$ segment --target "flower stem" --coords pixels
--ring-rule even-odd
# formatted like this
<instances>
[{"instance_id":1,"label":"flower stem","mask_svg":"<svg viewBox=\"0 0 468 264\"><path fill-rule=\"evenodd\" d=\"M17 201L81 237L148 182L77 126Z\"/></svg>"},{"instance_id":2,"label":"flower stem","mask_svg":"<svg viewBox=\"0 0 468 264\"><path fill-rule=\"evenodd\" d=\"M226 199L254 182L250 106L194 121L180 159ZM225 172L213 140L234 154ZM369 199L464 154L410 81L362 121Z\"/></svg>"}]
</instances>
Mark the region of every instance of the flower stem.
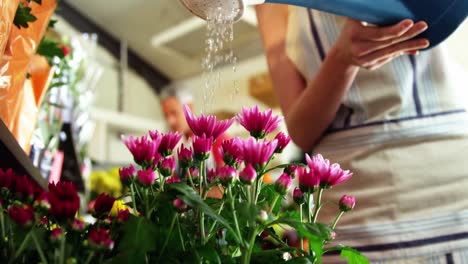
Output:
<instances>
[{"instance_id":1,"label":"flower stem","mask_svg":"<svg viewBox=\"0 0 468 264\"><path fill-rule=\"evenodd\" d=\"M14 259L18 258L24 250L29 241L31 237L31 235L33 231L31 230L26 236L23 241L20 245L20 246L18 250L15 254L15 255Z\"/></svg>"},{"instance_id":2,"label":"flower stem","mask_svg":"<svg viewBox=\"0 0 468 264\"><path fill-rule=\"evenodd\" d=\"M4 211L2 206L0 206L0 216L1 232L2 232L1 235L2 235L1 239L1 243L2 245L5 241L6 237L5 222L4 215Z\"/></svg>"},{"instance_id":3,"label":"flower stem","mask_svg":"<svg viewBox=\"0 0 468 264\"><path fill-rule=\"evenodd\" d=\"M199 178L199 190L200 196L202 196L203 190L203 185L204 179L203 179L205 175L205 161L202 161L200 165Z\"/></svg>"},{"instance_id":4,"label":"flower stem","mask_svg":"<svg viewBox=\"0 0 468 264\"><path fill-rule=\"evenodd\" d=\"M93 252L90 252L85 262L85 264L89 264L91 261L93 257Z\"/></svg>"},{"instance_id":5,"label":"flower stem","mask_svg":"<svg viewBox=\"0 0 468 264\"><path fill-rule=\"evenodd\" d=\"M200 229L201 241L202 245L204 245L206 241L205 242L206 238L205 228L204 221L204 212L201 212L200 210L200 220L199 218L200 224Z\"/></svg>"},{"instance_id":6,"label":"flower stem","mask_svg":"<svg viewBox=\"0 0 468 264\"><path fill-rule=\"evenodd\" d=\"M191 185L193 189L196 189L194 183L189 169L187 167L186 172L187 176Z\"/></svg>"},{"instance_id":7,"label":"flower stem","mask_svg":"<svg viewBox=\"0 0 468 264\"><path fill-rule=\"evenodd\" d=\"M158 173L160 177L160 190L158 191L163 192L164 192L164 191L165 179L166 181L165 177L162 176L159 172L158 170Z\"/></svg>"},{"instance_id":8,"label":"flower stem","mask_svg":"<svg viewBox=\"0 0 468 264\"><path fill-rule=\"evenodd\" d=\"M177 226L178 230L178 234L181 241L182 250L184 251L186 250L185 248L185 244L181 230L180 225L179 218L177 214L176 216Z\"/></svg>"},{"instance_id":9,"label":"flower stem","mask_svg":"<svg viewBox=\"0 0 468 264\"><path fill-rule=\"evenodd\" d=\"M211 234L213 231L217 223L217 220L215 220L210 228L209 233L211 237ZM218 215L220 215L222 210L223 210L224 205L225 201L223 200L221 204L219 209L218 210Z\"/></svg>"},{"instance_id":10,"label":"flower stem","mask_svg":"<svg viewBox=\"0 0 468 264\"><path fill-rule=\"evenodd\" d=\"M228 187L228 190L230 202L232 212L234 221L237 234L240 240L242 237L239 226L238 222L237 215L235 208L234 202L235 202L232 192L232 188L230 184ZM242 244L242 241L241 242Z\"/></svg>"},{"instance_id":11,"label":"flower stem","mask_svg":"<svg viewBox=\"0 0 468 264\"><path fill-rule=\"evenodd\" d=\"M145 198L145 214L147 219L150 219L150 214L149 209L150 211L149 205L148 190L149 189L145 189L145 194L144 192Z\"/></svg>"},{"instance_id":12,"label":"flower stem","mask_svg":"<svg viewBox=\"0 0 468 264\"><path fill-rule=\"evenodd\" d=\"M33 240L39 255L43 264L47 264L48 263L43 251L39 242L34 231L34 229L31 233L31 236Z\"/></svg>"},{"instance_id":13,"label":"flower stem","mask_svg":"<svg viewBox=\"0 0 468 264\"><path fill-rule=\"evenodd\" d=\"M324 189L320 187L317 195L317 199L313 216L313 223L316 223L317 217L321 207L321 202L322 194Z\"/></svg>"},{"instance_id":14,"label":"flower stem","mask_svg":"<svg viewBox=\"0 0 468 264\"><path fill-rule=\"evenodd\" d=\"M201 210L199 210L199 215L200 233L201 241L202 245L205 245L206 241L205 226L204 216L204 212ZM205 174L205 161L202 161L200 166L199 179L199 189L200 197L202 197L204 196L203 185L203 178Z\"/></svg>"},{"instance_id":15,"label":"flower stem","mask_svg":"<svg viewBox=\"0 0 468 264\"><path fill-rule=\"evenodd\" d=\"M252 194L251 189L254 187L250 186L245 186L246 190L248 203L252 203Z\"/></svg>"},{"instance_id":16,"label":"flower stem","mask_svg":"<svg viewBox=\"0 0 468 264\"><path fill-rule=\"evenodd\" d=\"M137 210L136 203L135 192L134 187L132 182L130 185L130 188L132 197L132 201L135 215L137 215L137 214L138 208Z\"/></svg>"},{"instance_id":17,"label":"flower stem","mask_svg":"<svg viewBox=\"0 0 468 264\"><path fill-rule=\"evenodd\" d=\"M340 212L336 217L332 225L331 226L332 229L336 229L335 228L338 222L344 213L345 212L340 210Z\"/></svg>"},{"instance_id":18,"label":"flower stem","mask_svg":"<svg viewBox=\"0 0 468 264\"><path fill-rule=\"evenodd\" d=\"M65 264L65 250L66 238L65 234L62 234L60 242L60 253L59 257L60 255L59 262L61 264Z\"/></svg>"},{"instance_id":19,"label":"flower stem","mask_svg":"<svg viewBox=\"0 0 468 264\"><path fill-rule=\"evenodd\" d=\"M254 198L254 204L257 204L258 199L261 189L261 187L263 179L263 174L262 176L257 178L257 180L255 184Z\"/></svg>"},{"instance_id":20,"label":"flower stem","mask_svg":"<svg viewBox=\"0 0 468 264\"><path fill-rule=\"evenodd\" d=\"M266 173L270 171L271 170L266 170L266 169L271 161L274 159L274 154L272 154L268 161L266 163L262 168L260 173L259 173L255 183L255 187L254 196L255 199L254 204L257 204L258 198L261 191L261 189L263 178Z\"/></svg>"},{"instance_id":21,"label":"flower stem","mask_svg":"<svg viewBox=\"0 0 468 264\"><path fill-rule=\"evenodd\" d=\"M251 256L252 252L255 242L256 234L257 236L256 228L253 228L249 241L247 246L248 246L247 250L244 254L242 258L242 264L246 264L250 263Z\"/></svg>"},{"instance_id":22,"label":"flower stem","mask_svg":"<svg viewBox=\"0 0 468 264\"><path fill-rule=\"evenodd\" d=\"M302 202L299 206L300 212L300 220L302 224L303 221L303 205ZM302 252L304 249L304 240L301 236L300 243Z\"/></svg>"},{"instance_id":23,"label":"flower stem","mask_svg":"<svg viewBox=\"0 0 468 264\"><path fill-rule=\"evenodd\" d=\"M307 209L308 223L311 223L312 222L311 207L313 204L313 196L309 191L307 194Z\"/></svg>"},{"instance_id":24,"label":"flower stem","mask_svg":"<svg viewBox=\"0 0 468 264\"><path fill-rule=\"evenodd\" d=\"M277 193L274 199L272 205L271 203L270 213L273 213L274 208L275 208L279 198L280 198L280 194Z\"/></svg>"},{"instance_id":25,"label":"flower stem","mask_svg":"<svg viewBox=\"0 0 468 264\"><path fill-rule=\"evenodd\" d=\"M173 218L170 227L169 232L164 243L158 258L158 262L157 260L158 264L166 248L173 230L174 228L175 223L178 215L176 213Z\"/></svg>"}]
</instances>

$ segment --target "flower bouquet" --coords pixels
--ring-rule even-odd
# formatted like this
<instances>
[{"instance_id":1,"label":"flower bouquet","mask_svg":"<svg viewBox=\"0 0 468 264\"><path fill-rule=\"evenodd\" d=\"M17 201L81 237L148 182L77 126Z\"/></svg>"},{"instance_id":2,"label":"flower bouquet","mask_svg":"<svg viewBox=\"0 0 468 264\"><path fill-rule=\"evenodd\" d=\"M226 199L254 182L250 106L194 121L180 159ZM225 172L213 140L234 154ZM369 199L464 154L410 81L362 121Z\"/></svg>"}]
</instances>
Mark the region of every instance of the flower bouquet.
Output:
<instances>
[{"instance_id":1,"label":"flower bouquet","mask_svg":"<svg viewBox=\"0 0 468 264\"><path fill-rule=\"evenodd\" d=\"M290 143L290 138L280 131L271 141L265 138L278 128L281 119L270 111L261 112L257 107L245 109L235 119L248 130L251 136L247 139L233 138L222 142L220 150L225 163L222 167L212 168L209 161L214 141L230 127L235 120L218 121L214 116L194 115L185 107L186 118L194 134L191 145L174 150L183 136L176 133L163 134L157 131L150 131L148 135L138 138L131 136L122 139L133 155L136 164L119 169L121 180L126 190L122 196L116 199L104 194L98 196L91 211L97 222L88 225L75 216L78 206L76 191L67 182L49 185L49 193L34 199L17 201L14 195L4 204L1 216L9 215L8 227L3 235L2 246L10 245L7 250L2 250L2 257L20 262L35 261L61 263L67 262L90 263L231 263L321 263L323 254L337 250L350 263L368 263L367 259L354 249L333 243L335 238L334 228L343 214L353 209L355 202L352 196L343 196L337 207L337 217L332 224L317 223L317 217L323 204L321 200L322 193L333 186L347 181L352 175L349 171L342 170L338 164L332 164L321 156L306 157L307 164L287 164L271 167L270 162ZM263 176L276 170L281 174L274 184L263 183ZM28 221L18 221L10 208L18 208ZM293 206L282 207L282 201L292 196ZM298 178L299 187L293 189L293 178ZM16 246L25 235L30 241Z\"/></svg>"}]
</instances>

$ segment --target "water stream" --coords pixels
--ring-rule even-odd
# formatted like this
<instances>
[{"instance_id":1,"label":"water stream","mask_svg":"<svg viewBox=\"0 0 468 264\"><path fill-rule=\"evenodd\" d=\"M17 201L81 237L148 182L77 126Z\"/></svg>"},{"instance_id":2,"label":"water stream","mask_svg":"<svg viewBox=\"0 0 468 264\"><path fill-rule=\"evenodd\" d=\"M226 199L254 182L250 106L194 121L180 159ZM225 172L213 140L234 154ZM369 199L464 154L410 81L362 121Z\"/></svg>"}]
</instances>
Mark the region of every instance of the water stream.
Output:
<instances>
[{"instance_id":1,"label":"water stream","mask_svg":"<svg viewBox=\"0 0 468 264\"><path fill-rule=\"evenodd\" d=\"M226 18L221 11L221 7L213 8L211 12L208 13L205 47L205 56L202 61L202 65L205 82L205 86L203 92L203 100L202 113L207 114L213 112L215 90L220 90L223 77L221 71L222 67L231 64L234 76L236 72L237 58L233 50L234 32L233 28L234 23L233 19ZM233 86L233 90L230 99L233 100L235 95L239 94L239 89L235 80ZM239 10L232 10L232 13L239 12ZM235 17L234 15L226 17Z\"/></svg>"}]
</instances>

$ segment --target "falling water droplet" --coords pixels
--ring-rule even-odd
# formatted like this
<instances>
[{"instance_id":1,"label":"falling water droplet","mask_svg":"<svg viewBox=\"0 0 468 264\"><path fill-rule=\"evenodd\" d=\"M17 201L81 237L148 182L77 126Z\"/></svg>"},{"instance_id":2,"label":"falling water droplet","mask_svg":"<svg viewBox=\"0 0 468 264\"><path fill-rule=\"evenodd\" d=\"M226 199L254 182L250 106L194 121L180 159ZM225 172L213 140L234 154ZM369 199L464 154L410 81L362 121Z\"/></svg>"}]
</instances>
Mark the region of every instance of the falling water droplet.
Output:
<instances>
[{"instance_id":1,"label":"falling water droplet","mask_svg":"<svg viewBox=\"0 0 468 264\"><path fill-rule=\"evenodd\" d=\"M202 60L201 63L203 70L203 74L205 81L205 85L203 93L203 113L207 114L212 111L215 95L215 91L220 89L223 77L221 74L221 67L227 65L232 65L233 71L235 74L237 59L233 51L234 31L234 19L240 11L239 9L233 9L229 15L225 15L221 6L216 7L210 6L207 13L206 39L205 44L205 56ZM234 90L231 94L231 98L238 94L238 89L237 84L234 80Z\"/></svg>"}]
</instances>

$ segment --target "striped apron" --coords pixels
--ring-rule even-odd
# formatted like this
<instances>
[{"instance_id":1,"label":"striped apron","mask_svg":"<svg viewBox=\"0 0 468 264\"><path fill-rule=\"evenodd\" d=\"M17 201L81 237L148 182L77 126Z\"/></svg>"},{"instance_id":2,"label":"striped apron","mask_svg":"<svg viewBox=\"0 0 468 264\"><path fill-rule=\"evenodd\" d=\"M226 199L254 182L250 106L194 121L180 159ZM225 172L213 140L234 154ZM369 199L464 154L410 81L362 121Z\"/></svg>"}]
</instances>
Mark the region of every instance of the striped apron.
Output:
<instances>
[{"instance_id":1,"label":"striped apron","mask_svg":"<svg viewBox=\"0 0 468 264\"><path fill-rule=\"evenodd\" d=\"M355 195L357 200L356 209L344 216L337 229L337 242L358 248L374 263L468 263L468 115L465 109L466 101L464 89L468 89L468 75L447 60L443 45L421 53L416 56L404 55L374 71L361 70L347 93L335 118L321 141L314 149L313 153L321 153L332 162L337 162L354 172L353 179L325 194L324 199L335 203L344 194ZM313 79L327 53L338 38L344 19L331 14L299 7L290 7L287 43L287 54L307 80ZM321 213L318 221L331 222L338 211L336 205L328 204ZM329 256L323 263L341 262L338 256Z\"/></svg>"}]
</instances>

